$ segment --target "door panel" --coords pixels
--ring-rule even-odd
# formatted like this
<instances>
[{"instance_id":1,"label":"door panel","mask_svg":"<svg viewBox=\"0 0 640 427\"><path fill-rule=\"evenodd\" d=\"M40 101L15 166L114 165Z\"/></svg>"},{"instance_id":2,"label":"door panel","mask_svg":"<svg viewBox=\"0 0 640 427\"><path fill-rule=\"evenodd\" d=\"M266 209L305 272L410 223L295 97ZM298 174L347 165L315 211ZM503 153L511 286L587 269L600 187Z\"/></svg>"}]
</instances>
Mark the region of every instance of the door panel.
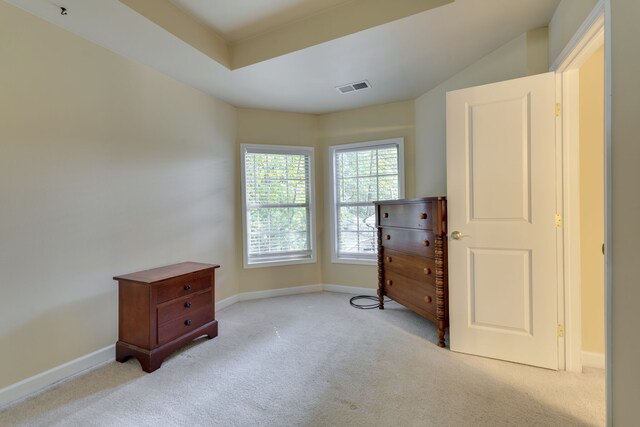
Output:
<instances>
[{"instance_id":1,"label":"door panel","mask_svg":"<svg viewBox=\"0 0 640 427\"><path fill-rule=\"evenodd\" d=\"M529 221L530 191L529 183L530 125L529 117L530 93L514 99L497 100L490 103L468 105L467 134L469 138L467 145L470 152L466 155L470 160L469 188L470 192L470 220L502 220ZM492 117L500 118L500 131L496 132ZM497 159L502 163L497 169L495 163ZM500 193L499 198L493 196Z\"/></svg>"},{"instance_id":2,"label":"door panel","mask_svg":"<svg viewBox=\"0 0 640 427\"><path fill-rule=\"evenodd\" d=\"M449 240L449 276L450 343L451 350L554 369L558 368L557 327L556 224L555 137L555 78L553 73L535 76L447 93L447 184L449 235L454 231L462 232L462 238Z\"/></svg>"}]
</instances>

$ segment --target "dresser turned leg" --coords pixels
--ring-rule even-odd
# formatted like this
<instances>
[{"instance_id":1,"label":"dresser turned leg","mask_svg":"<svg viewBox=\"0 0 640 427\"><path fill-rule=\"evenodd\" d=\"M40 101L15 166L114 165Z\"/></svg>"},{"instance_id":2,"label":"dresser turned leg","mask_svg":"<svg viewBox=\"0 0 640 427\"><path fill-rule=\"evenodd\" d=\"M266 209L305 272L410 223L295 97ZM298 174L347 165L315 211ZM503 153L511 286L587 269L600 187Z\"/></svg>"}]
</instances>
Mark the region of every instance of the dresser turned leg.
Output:
<instances>
[{"instance_id":1,"label":"dresser turned leg","mask_svg":"<svg viewBox=\"0 0 640 427\"><path fill-rule=\"evenodd\" d=\"M439 337L438 344L439 347L444 348L446 347L445 340L445 322L443 321L439 321L438 324L438 333Z\"/></svg>"},{"instance_id":2,"label":"dresser turned leg","mask_svg":"<svg viewBox=\"0 0 640 427\"><path fill-rule=\"evenodd\" d=\"M384 308L384 297L383 290L379 289L378 290L378 308L381 310L385 309Z\"/></svg>"}]
</instances>

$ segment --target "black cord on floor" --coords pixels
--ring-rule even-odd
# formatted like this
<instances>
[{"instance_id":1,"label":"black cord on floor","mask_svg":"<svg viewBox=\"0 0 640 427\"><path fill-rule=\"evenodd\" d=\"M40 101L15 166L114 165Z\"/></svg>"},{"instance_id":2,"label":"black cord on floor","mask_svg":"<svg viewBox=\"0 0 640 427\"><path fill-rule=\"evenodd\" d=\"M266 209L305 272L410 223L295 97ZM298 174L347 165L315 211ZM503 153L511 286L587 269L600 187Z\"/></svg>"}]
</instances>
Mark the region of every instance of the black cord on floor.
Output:
<instances>
[{"instance_id":1,"label":"black cord on floor","mask_svg":"<svg viewBox=\"0 0 640 427\"><path fill-rule=\"evenodd\" d=\"M360 296L355 296L350 299L350 305L355 308L362 309L375 309L379 307L378 297L374 296L362 295L358 295ZM376 301L374 303L359 304L354 301L361 299ZM384 304L392 301L390 300L384 300Z\"/></svg>"}]
</instances>

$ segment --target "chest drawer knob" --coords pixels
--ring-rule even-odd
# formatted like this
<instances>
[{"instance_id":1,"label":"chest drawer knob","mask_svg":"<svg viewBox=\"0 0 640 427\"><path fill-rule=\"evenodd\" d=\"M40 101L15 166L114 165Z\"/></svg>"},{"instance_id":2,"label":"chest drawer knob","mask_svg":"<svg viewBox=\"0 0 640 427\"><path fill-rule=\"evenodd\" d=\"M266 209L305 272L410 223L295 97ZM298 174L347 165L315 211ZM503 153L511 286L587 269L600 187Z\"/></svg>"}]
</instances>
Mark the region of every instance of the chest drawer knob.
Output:
<instances>
[{"instance_id":1,"label":"chest drawer knob","mask_svg":"<svg viewBox=\"0 0 640 427\"><path fill-rule=\"evenodd\" d=\"M192 303L190 302L185 302L184 305L185 308L190 308L192 305Z\"/></svg>"},{"instance_id":2,"label":"chest drawer knob","mask_svg":"<svg viewBox=\"0 0 640 427\"><path fill-rule=\"evenodd\" d=\"M385 234L385 239L388 240L392 239L391 238L391 236L387 234L386 236Z\"/></svg>"},{"instance_id":3,"label":"chest drawer knob","mask_svg":"<svg viewBox=\"0 0 640 427\"><path fill-rule=\"evenodd\" d=\"M424 268L424 274L429 275L433 274L432 273L432 270L429 268L428 267Z\"/></svg>"},{"instance_id":4,"label":"chest drawer knob","mask_svg":"<svg viewBox=\"0 0 640 427\"><path fill-rule=\"evenodd\" d=\"M390 263L392 262L392 258L389 256L387 256L386 259L387 262Z\"/></svg>"},{"instance_id":5,"label":"chest drawer knob","mask_svg":"<svg viewBox=\"0 0 640 427\"><path fill-rule=\"evenodd\" d=\"M422 246L424 247L428 247L430 246L430 242L428 240L424 240L423 242L422 240Z\"/></svg>"},{"instance_id":6,"label":"chest drawer knob","mask_svg":"<svg viewBox=\"0 0 640 427\"><path fill-rule=\"evenodd\" d=\"M390 213L386 212L383 214L384 218L388 218L389 216L389 214Z\"/></svg>"},{"instance_id":7,"label":"chest drawer knob","mask_svg":"<svg viewBox=\"0 0 640 427\"><path fill-rule=\"evenodd\" d=\"M185 320L184 324L187 326L191 326L192 324L192 320L190 319L186 320Z\"/></svg>"},{"instance_id":8,"label":"chest drawer knob","mask_svg":"<svg viewBox=\"0 0 640 427\"><path fill-rule=\"evenodd\" d=\"M184 290L187 291L191 290L192 288L192 286L188 284L184 286Z\"/></svg>"},{"instance_id":9,"label":"chest drawer knob","mask_svg":"<svg viewBox=\"0 0 640 427\"><path fill-rule=\"evenodd\" d=\"M420 215L420 219L424 219L423 220L428 218L428 214L426 212L422 212Z\"/></svg>"},{"instance_id":10,"label":"chest drawer knob","mask_svg":"<svg viewBox=\"0 0 640 427\"><path fill-rule=\"evenodd\" d=\"M393 282L392 280L387 280L386 283L388 286L392 286Z\"/></svg>"},{"instance_id":11,"label":"chest drawer knob","mask_svg":"<svg viewBox=\"0 0 640 427\"><path fill-rule=\"evenodd\" d=\"M432 303L433 300L431 296L425 296L424 298L425 302L430 303Z\"/></svg>"}]
</instances>

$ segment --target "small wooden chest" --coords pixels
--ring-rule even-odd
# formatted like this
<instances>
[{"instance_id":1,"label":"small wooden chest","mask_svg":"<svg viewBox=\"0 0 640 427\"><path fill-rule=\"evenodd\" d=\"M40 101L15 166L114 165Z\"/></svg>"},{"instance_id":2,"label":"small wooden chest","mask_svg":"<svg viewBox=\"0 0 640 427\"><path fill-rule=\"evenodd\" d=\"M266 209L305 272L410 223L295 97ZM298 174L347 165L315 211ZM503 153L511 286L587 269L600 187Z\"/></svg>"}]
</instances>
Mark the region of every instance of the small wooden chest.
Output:
<instances>
[{"instance_id":1,"label":"small wooden chest","mask_svg":"<svg viewBox=\"0 0 640 427\"><path fill-rule=\"evenodd\" d=\"M137 358L145 372L152 372L160 367L164 359L178 348L203 335L213 338L218 335L218 325L215 319L215 271L220 265L187 262L114 277L119 283L119 339L116 345L116 361L123 362L132 357Z\"/></svg>"}]
</instances>

